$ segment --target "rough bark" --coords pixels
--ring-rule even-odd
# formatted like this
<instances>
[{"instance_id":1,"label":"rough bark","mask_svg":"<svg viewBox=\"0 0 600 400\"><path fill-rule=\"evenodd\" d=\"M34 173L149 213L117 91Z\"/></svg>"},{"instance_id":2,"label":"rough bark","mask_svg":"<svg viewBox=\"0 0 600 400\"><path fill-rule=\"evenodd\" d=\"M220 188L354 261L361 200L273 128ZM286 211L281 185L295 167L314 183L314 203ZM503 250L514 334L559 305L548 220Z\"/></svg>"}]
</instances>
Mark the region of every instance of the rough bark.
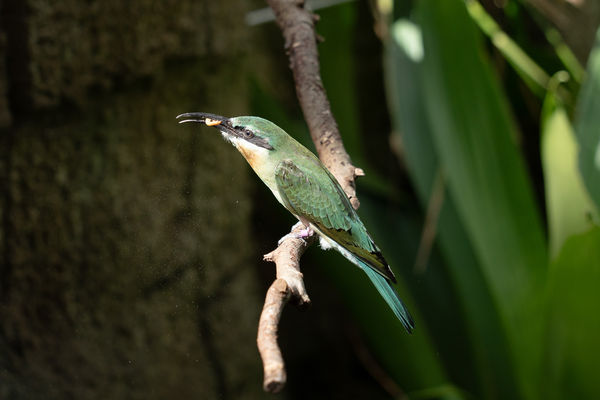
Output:
<instances>
[{"instance_id":1,"label":"rough bark","mask_svg":"<svg viewBox=\"0 0 600 400\"><path fill-rule=\"evenodd\" d=\"M243 114L246 100L242 52L236 36L241 33L229 19L243 19L243 1L229 1L227 6L191 1L76 2L47 3L34 1L2 3L2 37L4 74L5 106L0 115L0 177L2 184L0 239L2 254L0 270L0 399L69 399L259 398L261 366L253 344L261 301L253 268L249 267L253 245L249 231L251 209L248 171L242 159L217 136L177 125L174 118L179 112L210 106L229 114Z\"/></svg>"}]
</instances>

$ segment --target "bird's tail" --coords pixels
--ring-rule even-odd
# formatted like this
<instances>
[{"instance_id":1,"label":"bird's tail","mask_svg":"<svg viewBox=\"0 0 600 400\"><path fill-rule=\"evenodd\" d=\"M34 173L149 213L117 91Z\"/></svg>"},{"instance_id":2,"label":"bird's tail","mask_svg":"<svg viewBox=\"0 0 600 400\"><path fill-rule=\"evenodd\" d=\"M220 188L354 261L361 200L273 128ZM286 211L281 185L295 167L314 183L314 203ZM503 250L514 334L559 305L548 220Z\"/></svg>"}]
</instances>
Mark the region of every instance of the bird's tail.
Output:
<instances>
[{"instance_id":1,"label":"bird's tail","mask_svg":"<svg viewBox=\"0 0 600 400\"><path fill-rule=\"evenodd\" d=\"M365 265L360 265L363 270L368 276L382 297L383 297L394 313L404 326L408 333L411 333L414 328L414 322L410 314L389 281L384 278L383 276L376 272L371 268Z\"/></svg>"}]
</instances>

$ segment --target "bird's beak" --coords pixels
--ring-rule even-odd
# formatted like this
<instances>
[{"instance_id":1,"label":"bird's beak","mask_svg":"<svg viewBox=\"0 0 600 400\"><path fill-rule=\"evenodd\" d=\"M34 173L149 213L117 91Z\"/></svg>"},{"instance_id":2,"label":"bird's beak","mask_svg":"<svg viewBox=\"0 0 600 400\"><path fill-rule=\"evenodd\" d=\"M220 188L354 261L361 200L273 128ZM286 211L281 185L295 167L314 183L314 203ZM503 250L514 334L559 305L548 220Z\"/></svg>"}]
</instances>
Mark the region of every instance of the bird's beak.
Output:
<instances>
[{"instance_id":1,"label":"bird's beak","mask_svg":"<svg viewBox=\"0 0 600 400\"><path fill-rule=\"evenodd\" d=\"M180 119L179 124L184 123L191 122L202 123L210 127L215 127L224 134L235 137L239 136L236 128L232 126L231 122L229 118L213 114L208 113L196 112L186 113L178 115L175 119Z\"/></svg>"},{"instance_id":2,"label":"bird's beak","mask_svg":"<svg viewBox=\"0 0 600 400\"><path fill-rule=\"evenodd\" d=\"M199 112L194 112L192 113L186 113L178 115L175 119L181 119L178 123L194 122L203 123L208 126L216 127L224 136L241 139L268 150L273 150L273 148L266 139L257 136L243 127L237 126L233 126L231 119L217 115Z\"/></svg>"},{"instance_id":3,"label":"bird's beak","mask_svg":"<svg viewBox=\"0 0 600 400\"><path fill-rule=\"evenodd\" d=\"M193 112L191 113L186 113L178 115L175 119L182 119L178 122L181 123L194 122L203 123L209 126L217 126L223 123L228 124L229 122L229 118L224 117L217 115L207 113L197 112Z\"/></svg>"}]
</instances>

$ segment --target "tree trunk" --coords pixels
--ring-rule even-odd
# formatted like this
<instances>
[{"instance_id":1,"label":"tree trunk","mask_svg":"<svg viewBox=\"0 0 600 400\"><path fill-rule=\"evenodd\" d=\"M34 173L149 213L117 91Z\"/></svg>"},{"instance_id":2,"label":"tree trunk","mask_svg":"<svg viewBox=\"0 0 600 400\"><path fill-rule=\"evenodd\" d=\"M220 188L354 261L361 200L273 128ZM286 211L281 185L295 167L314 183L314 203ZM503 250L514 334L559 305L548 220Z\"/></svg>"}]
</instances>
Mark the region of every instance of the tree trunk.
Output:
<instances>
[{"instance_id":1,"label":"tree trunk","mask_svg":"<svg viewBox=\"0 0 600 400\"><path fill-rule=\"evenodd\" d=\"M254 341L262 297L251 263L249 173L241 157L222 143L216 132L176 124L175 115L189 111L213 111L228 115L244 113L246 97L241 31L233 21L242 21L245 3L240 0L213 2L179 0L155 2L149 0L88 2L68 1L46 3L32 0L2 1L0 86L0 177L2 184L0 239L0 399L160 399L168 398L229 399L260 397L262 372ZM204 110L208 104L219 109Z\"/></svg>"}]
</instances>

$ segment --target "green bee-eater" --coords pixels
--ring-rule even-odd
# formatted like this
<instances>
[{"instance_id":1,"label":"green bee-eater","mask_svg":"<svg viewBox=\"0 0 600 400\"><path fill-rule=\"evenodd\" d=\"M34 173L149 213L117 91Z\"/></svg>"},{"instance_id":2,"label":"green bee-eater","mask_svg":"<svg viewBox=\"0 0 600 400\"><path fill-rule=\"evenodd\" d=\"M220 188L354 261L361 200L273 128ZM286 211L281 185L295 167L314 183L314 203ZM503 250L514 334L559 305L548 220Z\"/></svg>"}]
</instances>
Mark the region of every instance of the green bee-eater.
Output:
<instances>
[{"instance_id":1,"label":"green bee-eater","mask_svg":"<svg viewBox=\"0 0 600 400\"><path fill-rule=\"evenodd\" d=\"M245 158L260 178L272 192L278 201L305 226L304 235L309 235L312 230L319 235L321 248L333 248L364 271L409 333L415 326L412 318L390 283L396 281L393 273L345 194L339 183L315 155L272 122L258 117L248 116L229 118L206 113L186 113L178 116L181 122L198 122L217 128L222 134Z\"/></svg>"}]
</instances>

